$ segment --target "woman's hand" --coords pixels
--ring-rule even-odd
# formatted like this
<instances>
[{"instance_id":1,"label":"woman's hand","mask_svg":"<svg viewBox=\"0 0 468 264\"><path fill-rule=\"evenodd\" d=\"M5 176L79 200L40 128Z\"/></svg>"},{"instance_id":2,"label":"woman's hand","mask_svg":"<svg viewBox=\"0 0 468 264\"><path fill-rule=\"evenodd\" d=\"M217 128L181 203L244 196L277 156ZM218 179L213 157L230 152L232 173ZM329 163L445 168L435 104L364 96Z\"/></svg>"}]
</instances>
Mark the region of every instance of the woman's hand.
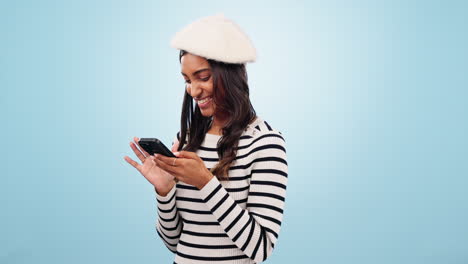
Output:
<instances>
[{"instance_id":1,"label":"woman's hand","mask_svg":"<svg viewBox=\"0 0 468 264\"><path fill-rule=\"evenodd\" d=\"M155 161L155 157L146 152L138 143L139 139L140 138L134 137L134 142L130 142L130 146L136 155L142 163L141 165L127 156L123 157L127 162L134 167L154 186L157 193L164 196L171 190L175 183L174 176L158 167ZM172 147L173 152L177 150L179 143L177 140Z\"/></svg>"},{"instance_id":2,"label":"woman's hand","mask_svg":"<svg viewBox=\"0 0 468 264\"><path fill-rule=\"evenodd\" d=\"M157 166L173 176L180 181L194 186L201 189L212 179L213 175L206 167L203 161L196 153L193 152L183 151L173 153L178 158L168 157L158 154L155 155L156 159L155 160Z\"/></svg>"}]
</instances>

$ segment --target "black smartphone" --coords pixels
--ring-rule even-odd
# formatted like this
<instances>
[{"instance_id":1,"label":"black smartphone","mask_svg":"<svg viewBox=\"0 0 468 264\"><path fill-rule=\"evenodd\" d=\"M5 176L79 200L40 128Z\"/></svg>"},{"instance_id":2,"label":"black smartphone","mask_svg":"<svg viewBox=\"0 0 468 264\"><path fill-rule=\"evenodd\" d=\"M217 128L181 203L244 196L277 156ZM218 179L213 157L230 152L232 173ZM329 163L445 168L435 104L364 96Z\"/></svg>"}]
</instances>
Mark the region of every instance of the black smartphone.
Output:
<instances>
[{"instance_id":1,"label":"black smartphone","mask_svg":"<svg viewBox=\"0 0 468 264\"><path fill-rule=\"evenodd\" d=\"M138 142L141 147L147 152L151 155L154 155L154 153L160 154L169 157L176 157L161 141L156 138L141 138Z\"/></svg>"}]
</instances>

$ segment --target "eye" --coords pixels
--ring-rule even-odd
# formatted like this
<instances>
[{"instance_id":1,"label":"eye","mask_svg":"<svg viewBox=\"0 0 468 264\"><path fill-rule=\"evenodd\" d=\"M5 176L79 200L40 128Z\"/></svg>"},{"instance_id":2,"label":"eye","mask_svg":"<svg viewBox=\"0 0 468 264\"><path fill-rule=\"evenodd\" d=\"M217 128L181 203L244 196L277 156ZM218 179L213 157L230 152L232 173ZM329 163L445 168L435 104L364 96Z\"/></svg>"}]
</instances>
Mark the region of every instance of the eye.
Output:
<instances>
[{"instance_id":1,"label":"eye","mask_svg":"<svg viewBox=\"0 0 468 264\"><path fill-rule=\"evenodd\" d=\"M190 80L185 80L184 82L188 84L190 84Z\"/></svg>"},{"instance_id":2,"label":"eye","mask_svg":"<svg viewBox=\"0 0 468 264\"><path fill-rule=\"evenodd\" d=\"M209 80L211 76L209 76L205 78L201 78L202 81L208 81Z\"/></svg>"}]
</instances>

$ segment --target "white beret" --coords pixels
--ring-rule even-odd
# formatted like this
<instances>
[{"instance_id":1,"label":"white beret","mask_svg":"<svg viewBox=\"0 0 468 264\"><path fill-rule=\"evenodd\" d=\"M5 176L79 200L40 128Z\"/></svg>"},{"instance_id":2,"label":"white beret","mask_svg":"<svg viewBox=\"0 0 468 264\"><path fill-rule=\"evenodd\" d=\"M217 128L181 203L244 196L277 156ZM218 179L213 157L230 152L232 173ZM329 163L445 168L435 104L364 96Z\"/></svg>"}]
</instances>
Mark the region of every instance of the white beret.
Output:
<instances>
[{"instance_id":1,"label":"white beret","mask_svg":"<svg viewBox=\"0 0 468 264\"><path fill-rule=\"evenodd\" d=\"M239 63L254 62L256 58L256 51L249 37L231 20L226 18L220 13L215 15L201 18L188 25L174 35L169 46L180 50L184 50L188 52L205 58L228 63Z\"/></svg>"}]
</instances>

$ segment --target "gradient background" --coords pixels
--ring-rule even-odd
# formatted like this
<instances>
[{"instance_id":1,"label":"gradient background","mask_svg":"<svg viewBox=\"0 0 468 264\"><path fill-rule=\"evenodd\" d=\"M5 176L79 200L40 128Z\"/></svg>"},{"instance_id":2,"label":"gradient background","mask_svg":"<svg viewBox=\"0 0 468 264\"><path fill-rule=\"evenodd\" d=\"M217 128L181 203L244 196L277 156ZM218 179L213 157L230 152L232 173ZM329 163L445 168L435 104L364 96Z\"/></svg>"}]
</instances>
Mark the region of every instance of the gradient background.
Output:
<instances>
[{"instance_id":1,"label":"gradient background","mask_svg":"<svg viewBox=\"0 0 468 264\"><path fill-rule=\"evenodd\" d=\"M154 190L144 177L123 160L125 154L136 159L128 144L134 137L158 137L169 145L178 129L184 85L178 60L178 51L168 45L173 34L197 18L221 12L238 23L251 38L258 51L258 61L247 65L252 102L259 115L284 134L287 144L289 180L284 219L278 243L267 263L468 263L468 106L467 102L468 74L468 5L465 1L172 1L4 1L0 1L1 173L0 263L172 263L173 256L158 237L155 228L157 214Z\"/></svg>"}]
</instances>

